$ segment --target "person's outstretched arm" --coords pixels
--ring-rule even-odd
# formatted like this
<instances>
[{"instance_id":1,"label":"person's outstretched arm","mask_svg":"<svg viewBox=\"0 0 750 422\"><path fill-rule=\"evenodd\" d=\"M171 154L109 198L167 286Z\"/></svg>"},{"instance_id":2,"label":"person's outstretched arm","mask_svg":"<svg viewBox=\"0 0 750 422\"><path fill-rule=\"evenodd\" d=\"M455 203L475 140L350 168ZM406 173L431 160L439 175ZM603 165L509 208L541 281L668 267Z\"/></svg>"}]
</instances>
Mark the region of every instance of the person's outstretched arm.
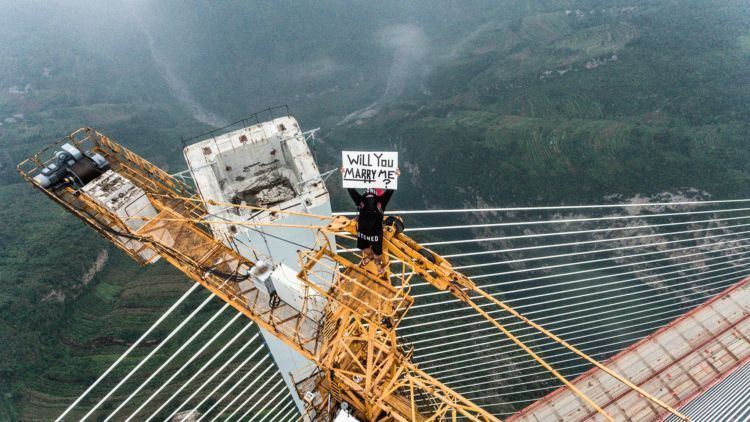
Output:
<instances>
[{"instance_id":1,"label":"person's outstretched arm","mask_svg":"<svg viewBox=\"0 0 750 422\"><path fill-rule=\"evenodd\" d=\"M357 206L361 204L363 200L362 196L358 193L356 189L352 188L348 188L347 190L349 194Z\"/></svg>"},{"instance_id":2,"label":"person's outstretched arm","mask_svg":"<svg viewBox=\"0 0 750 422\"><path fill-rule=\"evenodd\" d=\"M380 200L381 204L383 210L385 210L392 196L395 191L390 189L386 189Z\"/></svg>"}]
</instances>

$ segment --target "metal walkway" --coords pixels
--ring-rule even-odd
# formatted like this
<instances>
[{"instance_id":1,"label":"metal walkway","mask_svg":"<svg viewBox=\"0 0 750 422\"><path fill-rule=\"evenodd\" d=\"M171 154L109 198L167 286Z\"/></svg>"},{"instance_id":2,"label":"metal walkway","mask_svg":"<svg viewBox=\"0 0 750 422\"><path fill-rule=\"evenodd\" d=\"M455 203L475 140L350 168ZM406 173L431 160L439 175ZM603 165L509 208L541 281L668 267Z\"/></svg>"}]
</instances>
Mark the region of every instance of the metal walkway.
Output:
<instances>
[{"instance_id":1,"label":"metal walkway","mask_svg":"<svg viewBox=\"0 0 750 422\"><path fill-rule=\"evenodd\" d=\"M733 421L750 421L750 361L747 361L744 365L713 386L709 390L693 399L680 409L685 414L694 422ZM664 422L677 422L677 418L667 417Z\"/></svg>"}]
</instances>

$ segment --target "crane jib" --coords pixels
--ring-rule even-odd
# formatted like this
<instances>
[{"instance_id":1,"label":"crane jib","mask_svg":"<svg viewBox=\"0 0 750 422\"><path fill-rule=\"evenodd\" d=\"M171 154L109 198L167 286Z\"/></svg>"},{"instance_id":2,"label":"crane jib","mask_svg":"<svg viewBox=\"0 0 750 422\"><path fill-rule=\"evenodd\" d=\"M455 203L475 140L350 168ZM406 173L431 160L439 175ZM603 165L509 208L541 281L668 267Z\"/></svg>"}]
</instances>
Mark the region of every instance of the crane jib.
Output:
<instances>
[{"instance_id":1,"label":"crane jib","mask_svg":"<svg viewBox=\"0 0 750 422\"><path fill-rule=\"evenodd\" d=\"M496 417L429 375L411 362L412 351L395 332L414 301L410 293L413 277L422 278L438 289L448 291L485 319L574 391L587 405L607 419L612 419L605 410L571 384L539 355L488 314L485 308L491 306L502 309L611 375L653 403L680 417L678 412L479 288L470 278L454 270L450 263L403 233L403 221L393 217L386 219L383 239L385 268L390 260L398 260L405 269L399 273L379 275L374 261L362 267L336 252L328 236L357 236L356 223L344 216L333 217L325 224L306 227L317 232L315 248L298 251L302 269L296 274L288 274L281 265L260 275L259 266L213 236L207 225L211 217L206 210L206 204L186 185L132 152L90 128L83 128L19 164L18 171L30 183L144 266L162 258L315 364L319 369L312 375L295 381L297 393L307 404L308 416L319 421L332 418L330 400L353 407L355 415L365 420L437 420L463 418L482 421L496 421ZM272 298L267 279L281 276L298 278L306 288L300 303L290 304ZM85 179L66 176L69 172L59 166L77 151L91 158ZM263 225L257 222L230 221L234 225ZM227 203L221 206L258 208L251 205ZM63 144L68 155L55 155Z\"/></svg>"}]
</instances>

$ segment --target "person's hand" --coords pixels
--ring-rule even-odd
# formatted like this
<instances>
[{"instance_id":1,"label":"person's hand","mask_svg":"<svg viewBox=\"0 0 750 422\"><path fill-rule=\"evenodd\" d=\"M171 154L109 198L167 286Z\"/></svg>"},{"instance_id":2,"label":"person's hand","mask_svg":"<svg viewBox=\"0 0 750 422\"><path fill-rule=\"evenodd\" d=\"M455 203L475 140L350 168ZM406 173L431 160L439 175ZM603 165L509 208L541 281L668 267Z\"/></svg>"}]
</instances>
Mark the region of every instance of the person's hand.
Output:
<instances>
[{"instance_id":1,"label":"person's hand","mask_svg":"<svg viewBox=\"0 0 750 422\"><path fill-rule=\"evenodd\" d=\"M400 176L401 173L399 168L398 167L395 171L395 174L398 176Z\"/></svg>"},{"instance_id":2,"label":"person's hand","mask_svg":"<svg viewBox=\"0 0 750 422\"><path fill-rule=\"evenodd\" d=\"M340 169L340 173L343 175L345 172L345 167L341 167Z\"/></svg>"}]
</instances>

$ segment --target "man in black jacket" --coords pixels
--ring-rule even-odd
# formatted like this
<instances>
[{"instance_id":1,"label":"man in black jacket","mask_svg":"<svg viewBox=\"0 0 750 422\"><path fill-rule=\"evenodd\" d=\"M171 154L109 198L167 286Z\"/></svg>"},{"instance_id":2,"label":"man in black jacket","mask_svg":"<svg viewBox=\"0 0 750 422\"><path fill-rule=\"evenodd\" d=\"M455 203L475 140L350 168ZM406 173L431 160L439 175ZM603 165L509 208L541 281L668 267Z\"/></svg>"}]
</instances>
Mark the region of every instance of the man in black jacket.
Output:
<instances>
[{"instance_id":1,"label":"man in black jacket","mask_svg":"<svg viewBox=\"0 0 750 422\"><path fill-rule=\"evenodd\" d=\"M357 227L358 227L357 246L363 253L361 265L365 266L374 258L377 266L379 275L383 274L385 270L382 260L383 220L385 209L394 191L393 190L373 189L366 189L364 194L360 195L356 189L349 188L348 191L358 208Z\"/></svg>"},{"instance_id":2,"label":"man in black jacket","mask_svg":"<svg viewBox=\"0 0 750 422\"><path fill-rule=\"evenodd\" d=\"M357 246L363 253L361 265L365 267L374 257L378 270L380 276L386 272L382 261L383 221L385 209L395 190L373 189L366 189L364 194L360 195L356 189L349 188L348 192L358 208L357 227L358 227ZM400 171L397 169L395 174L400 175ZM341 169L343 175L344 168Z\"/></svg>"}]
</instances>

